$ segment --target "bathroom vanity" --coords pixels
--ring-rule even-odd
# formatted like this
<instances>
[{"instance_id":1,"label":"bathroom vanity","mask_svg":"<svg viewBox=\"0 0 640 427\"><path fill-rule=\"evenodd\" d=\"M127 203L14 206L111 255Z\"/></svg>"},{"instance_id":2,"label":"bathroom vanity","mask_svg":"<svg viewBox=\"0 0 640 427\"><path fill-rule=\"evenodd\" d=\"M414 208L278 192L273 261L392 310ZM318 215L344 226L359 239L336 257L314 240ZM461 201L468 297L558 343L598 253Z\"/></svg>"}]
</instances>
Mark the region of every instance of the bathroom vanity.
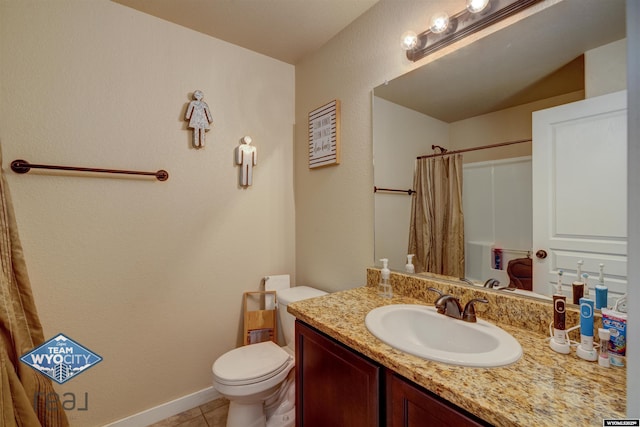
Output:
<instances>
[{"instance_id":1,"label":"bathroom vanity","mask_svg":"<svg viewBox=\"0 0 640 427\"><path fill-rule=\"evenodd\" d=\"M390 304L417 304L432 305L433 296L425 288L432 286L459 297L462 301L481 296L483 291L464 287L459 289L452 285L408 275L392 274L395 296L390 300L379 297L374 286L376 270L368 271L370 285L294 303L287 309L298 319L296 327L297 422L299 426L332 425L366 426L427 425L482 425L513 426L602 425L602 419L624 418L626 403L626 370L618 368L605 368L578 358L575 354L561 355L552 351L542 330L544 324L548 325L547 305L541 304L539 313L529 307L526 315L510 316L510 309L516 311L519 299L496 293L486 293L490 302L485 311L478 311L478 316L498 325L516 338L522 346L524 356L511 365L494 368L469 368L425 360L395 349L378 340L367 330L364 320L368 312L377 307ZM430 424L428 417L438 417Z\"/></svg>"},{"instance_id":2,"label":"bathroom vanity","mask_svg":"<svg viewBox=\"0 0 640 427\"><path fill-rule=\"evenodd\" d=\"M381 365L352 350L302 322L298 321L296 325L296 341L298 349L296 359L297 373L296 382L298 402L296 417L299 426L312 427L333 426L365 427L392 426L431 425L445 426L449 425L458 427L487 425L471 415L407 380Z\"/></svg>"}]
</instances>

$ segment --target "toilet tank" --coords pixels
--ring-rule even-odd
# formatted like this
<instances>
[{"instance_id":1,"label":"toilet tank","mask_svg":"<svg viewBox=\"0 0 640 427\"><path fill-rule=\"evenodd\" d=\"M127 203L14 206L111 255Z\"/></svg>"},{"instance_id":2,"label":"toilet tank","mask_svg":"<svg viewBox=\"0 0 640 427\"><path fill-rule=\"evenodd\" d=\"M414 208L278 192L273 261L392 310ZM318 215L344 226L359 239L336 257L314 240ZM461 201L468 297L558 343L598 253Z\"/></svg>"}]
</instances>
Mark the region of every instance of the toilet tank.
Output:
<instances>
[{"instance_id":1,"label":"toilet tank","mask_svg":"<svg viewBox=\"0 0 640 427\"><path fill-rule=\"evenodd\" d=\"M287 306L291 303L319 296L326 295L327 293L318 289L306 286L298 286L290 288L282 289L277 291L278 310L278 314L280 322L280 327L283 333L287 347L294 352L295 350L294 334L295 324L295 317L287 312Z\"/></svg>"}]
</instances>

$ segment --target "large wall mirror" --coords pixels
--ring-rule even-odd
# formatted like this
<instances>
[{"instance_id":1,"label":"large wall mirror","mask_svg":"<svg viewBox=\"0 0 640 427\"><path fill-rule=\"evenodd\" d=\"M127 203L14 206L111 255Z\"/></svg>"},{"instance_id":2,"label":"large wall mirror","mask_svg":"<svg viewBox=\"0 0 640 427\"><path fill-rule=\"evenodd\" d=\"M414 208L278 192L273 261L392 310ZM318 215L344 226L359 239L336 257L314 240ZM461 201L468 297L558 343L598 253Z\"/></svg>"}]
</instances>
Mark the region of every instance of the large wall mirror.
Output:
<instances>
[{"instance_id":1,"label":"large wall mirror","mask_svg":"<svg viewBox=\"0 0 640 427\"><path fill-rule=\"evenodd\" d=\"M577 279L577 261L582 261L582 271L588 274L591 289L597 284L600 262L605 264L605 277L611 299L626 293L626 108L612 120L607 112L605 120L593 119L589 111L580 120L593 128L575 132L566 137L571 143L563 147L564 157L540 157L540 133L562 134L557 122L568 122L573 106L607 104L609 95L625 102L626 72L625 0L561 0L513 24L378 87L373 92L374 186L380 190L413 190L416 157L507 142L524 141L503 147L464 152L462 163L462 207L464 222L464 278L480 285L493 277L506 286L512 280L506 268L510 261L531 259L532 290L517 293L546 295L561 268L565 286ZM375 258L388 258L392 269L403 270L407 259L411 211L415 192L378 190L375 195ZM540 188L548 175L554 178L554 204L546 207L558 221L550 226L560 235L570 228L573 234L564 236L567 246L548 249L548 258L536 258L539 243L534 231L536 221L548 215L540 213ZM601 241L600 231L592 234L588 224L579 225L580 221L612 224L605 232L613 243L601 249L597 256L581 246L580 241ZM599 142L610 137L596 136L600 126L623 141L612 148ZM556 123L553 132L534 130L533 116ZM593 143L575 144L593 138ZM555 148L558 141L546 142ZM541 172L540 163L548 168Z\"/></svg>"}]
</instances>

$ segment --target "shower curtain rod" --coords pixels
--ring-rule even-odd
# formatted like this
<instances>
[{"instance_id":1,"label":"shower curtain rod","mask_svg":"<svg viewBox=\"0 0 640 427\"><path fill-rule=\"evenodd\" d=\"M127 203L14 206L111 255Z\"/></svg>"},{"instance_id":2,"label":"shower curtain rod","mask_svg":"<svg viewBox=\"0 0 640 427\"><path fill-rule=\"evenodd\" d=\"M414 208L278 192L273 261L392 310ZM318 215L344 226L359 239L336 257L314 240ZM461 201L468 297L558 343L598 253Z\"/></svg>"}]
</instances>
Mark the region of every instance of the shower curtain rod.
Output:
<instances>
[{"instance_id":1,"label":"shower curtain rod","mask_svg":"<svg viewBox=\"0 0 640 427\"><path fill-rule=\"evenodd\" d=\"M168 172L164 170L159 170L155 172L107 169L66 166L31 164L25 160L14 160L11 164L11 168L15 173L24 174L28 173L31 168L40 169L65 170L68 171L95 172L102 173L123 174L136 175L155 176L156 179L160 181L166 181L169 176Z\"/></svg>"},{"instance_id":2,"label":"shower curtain rod","mask_svg":"<svg viewBox=\"0 0 640 427\"><path fill-rule=\"evenodd\" d=\"M446 151L429 155L418 156L417 159L437 157L460 153L480 150L494 148L516 144L527 142L532 142L532 139L525 139L521 140L511 141L506 142L488 145L457 150L451 151ZM432 149L438 148L442 149L443 148L432 144Z\"/></svg>"}]
</instances>

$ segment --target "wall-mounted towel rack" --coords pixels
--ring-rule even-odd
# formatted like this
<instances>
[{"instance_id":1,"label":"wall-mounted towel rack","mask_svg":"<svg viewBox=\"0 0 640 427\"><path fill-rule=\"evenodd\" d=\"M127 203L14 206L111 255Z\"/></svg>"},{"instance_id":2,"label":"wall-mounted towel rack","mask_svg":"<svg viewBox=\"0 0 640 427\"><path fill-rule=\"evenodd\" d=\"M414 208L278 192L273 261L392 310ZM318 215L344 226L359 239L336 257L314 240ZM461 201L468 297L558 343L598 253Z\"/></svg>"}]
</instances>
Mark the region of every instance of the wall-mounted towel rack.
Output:
<instances>
[{"instance_id":1,"label":"wall-mounted towel rack","mask_svg":"<svg viewBox=\"0 0 640 427\"><path fill-rule=\"evenodd\" d=\"M25 160L18 159L11 162L11 168L15 173L24 174L28 172L33 168L38 169L46 169L59 170L103 173L122 174L136 175L155 176L157 180L162 181L168 180L169 175L167 171L163 170L159 170L154 172L108 169L65 166L52 165L32 164Z\"/></svg>"},{"instance_id":2,"label":"wall-mounted towel rack","mask_svg":"<svg viewBox=\"0 0 640 427\"><path fill-rule=\"evenodd\" d=\"M409 195L416 193L414 190L410 189L406 190L394 189L381 188L374 186L374 193L379 191L388 192L393 192L406 193Z\"/></svg>"}]
</instances>

